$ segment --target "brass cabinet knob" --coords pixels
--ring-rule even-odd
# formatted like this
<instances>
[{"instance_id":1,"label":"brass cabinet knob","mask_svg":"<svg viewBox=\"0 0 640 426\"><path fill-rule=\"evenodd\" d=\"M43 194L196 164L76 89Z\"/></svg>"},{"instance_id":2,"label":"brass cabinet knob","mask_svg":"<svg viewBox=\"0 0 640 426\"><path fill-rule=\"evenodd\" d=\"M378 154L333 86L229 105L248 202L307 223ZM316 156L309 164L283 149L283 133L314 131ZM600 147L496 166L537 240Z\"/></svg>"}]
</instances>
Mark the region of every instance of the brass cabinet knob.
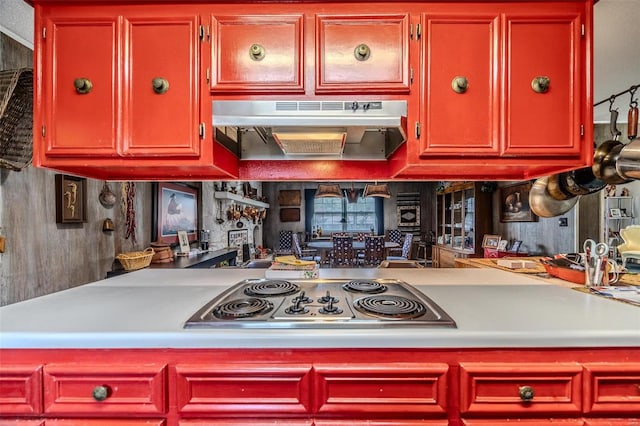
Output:
<instances>
[{"instance_id":1,"label":"brass cabinet knob","mask_svg":"<svg viewBox=\"0 0 640 426\"><path fill-rule=\"evenodd\" d=\"M533 400L534 396L534 391L532 387L530 386L522 386L520 387L519 388L519 395L522 401L527 402L529 402Z\"/></svg>"},{"instance_id":2,"label":"brass cabinet knob","mask_svg":"<svg viewBox=\"0 0 640 426\"><path fill-rule=\"evenodd\" d=\"M259 44L252 44L250 47L249 52L251 59L255 61L259 61L263 59L266 55L265 48Z\"/></svg>"},{"instance_id":3,"label":"brass cabinet knob","mask_svg":"<svg viewBox=\"0 0 640 426\"><path fill-rule=\"evenodd\" d=\"M355 47L354 54L355 58L359 61L363 61L367 60L370 56L371 52L370 47L365 44L361 44Z\"/></svg>"},{"instance_id":4,"label":"brass cabinet knob","mask_svg":"<svg viewBox=\"0 0 640 426\"><path fill-rule=\"evenodd\" d=\"M167 92L169 88L169 83L166 79L158 77L152 79L152 85L153 91L157 94L163 94Z\"/></svg>"},{"instance_id":5,"label":"brass cabinet knob","mask_svg":"<svg viewBox=\"0 0 640 426\"><path fill-rule=\"evenodd\" d=\"M91 81L89 79L85 78L76 78L74 81L74 85L75 89L78 94L88 94L92 89L93 85Z\"/></svg>"},{"instance_id":6,"label":"brass cabinet knob","mask_svg":"<svg viewBox=\"0 0 640 426\"><path fill-rule=\"evenodd\" d=\"M93 390L92 395L94 399L95 400L99 402L102 401L106 400L109 395L109 388L105 385L97 385Z\"/></svg>"},{"instance_id":7,"label":"brass cabinet knob","mask_svg":"<svg viewBox=\"0 0 640 426\"><path fill-rule=\"evenodd\" d=\"M452 89L457 93L461 94L466 92L468 88L468 80L466 77L462 76L457 76L452 80L451 85Z\"/></svg>"},{"instance_id":8,"label":"brass cabinet knob","mask_svg":"<svg viewBox=\"0 0 640 426\"><path fill-rule=\"evenodd\" d=\"M549 77L543 76L537 76L532 80L531 85L532 89L537 93L546 93L549 89L550 81Z\"/></svg>"}]
</instances>

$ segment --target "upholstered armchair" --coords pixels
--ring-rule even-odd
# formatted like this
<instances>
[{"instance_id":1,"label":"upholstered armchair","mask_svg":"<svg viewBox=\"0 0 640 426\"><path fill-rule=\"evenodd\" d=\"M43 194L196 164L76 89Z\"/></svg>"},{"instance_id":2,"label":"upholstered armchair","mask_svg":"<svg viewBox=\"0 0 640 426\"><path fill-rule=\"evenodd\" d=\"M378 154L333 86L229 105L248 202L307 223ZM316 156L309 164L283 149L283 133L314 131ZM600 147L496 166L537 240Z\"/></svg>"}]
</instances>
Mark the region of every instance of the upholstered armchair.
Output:
<instances>
[{"instance_id":1,"label":"upholstered armchair","mask_svg":"<svg viewBox=\"0 0 640 426\"><path fill-rule=\"evenodd\" d=\"M631 225L620 230L620 234L625 243L618 246L617 249L622 258L622 264L623 268L626 267L626 264L629 259L636 259L640 263L640 225Z\"/></svg>"}]
</instances>

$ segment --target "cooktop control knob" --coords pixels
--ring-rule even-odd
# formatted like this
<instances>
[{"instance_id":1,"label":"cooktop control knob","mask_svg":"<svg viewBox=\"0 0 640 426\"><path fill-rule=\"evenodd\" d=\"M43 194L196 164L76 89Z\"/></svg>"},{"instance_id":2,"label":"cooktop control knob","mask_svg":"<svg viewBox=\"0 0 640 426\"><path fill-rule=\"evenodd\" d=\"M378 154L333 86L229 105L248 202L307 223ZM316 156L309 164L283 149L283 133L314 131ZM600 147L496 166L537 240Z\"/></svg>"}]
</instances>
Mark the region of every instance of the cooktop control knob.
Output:
<instances>
[{"instance_id":1,"label":"cooktop control knob","mask_svg":"<svg viewBox=\"0 0 640 426\"><path fill-rule=\"evenodd\" d=\"M319 311L319 313L324 314L331 314L335 315L340 314L344 311L343 310L334 305L334 301L332 299L328 301L326 305L322 307Z\"/></svg>"}]
</instances>

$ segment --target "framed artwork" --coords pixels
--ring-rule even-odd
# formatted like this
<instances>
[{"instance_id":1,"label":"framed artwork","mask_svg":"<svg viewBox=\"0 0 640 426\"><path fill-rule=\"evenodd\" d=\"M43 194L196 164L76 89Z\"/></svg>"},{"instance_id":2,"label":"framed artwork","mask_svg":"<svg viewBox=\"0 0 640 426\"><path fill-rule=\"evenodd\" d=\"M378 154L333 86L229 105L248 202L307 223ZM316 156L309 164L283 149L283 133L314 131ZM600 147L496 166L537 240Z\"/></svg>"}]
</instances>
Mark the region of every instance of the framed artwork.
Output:
<instances>
[{"instance_id":1,"label":"framed artwork","mask_svg":"<svg viewBox=\"0 0 640 426\"><path fill-rule=\"evenodd\" d=\"M533 222L538 220L537 216L532 211L529 204L529 194L533 184L529 181L507 186L500 188L500 222Z\"/></svg>"},{"instance_id":2,"label":"framed artwork","mask_svg":"<svg viewBox=\"0 0 640 426\"><path fill-rule=\"evenodd\" d=\"M55 174L55 181L56 207L56 223L70 224L73 223L83 223L87 221L86 196L86 179L78 177L59 174Z\"/></svg>"},{"instance_id":3,"label":"framed artwork","mask_svg":"<svg viewBox=\"0 0 640 426\"><path fill-rule=\"evenodd\" d=\"M278 201L280 206L301 206L301 190L279 190Z\"/></svg>"},{"instance_id":4,"label":"framed artwork","mask_svg":"<svg viewBox=\"0 0 640 426\"><path fill-rule=\"evenodd\" d=\"M185 231L189 243L198 241L198 228L200 209L200 192L198 187L177 183L158 182L154 183L153 200L152 240L173 245L179 245L178 231Z\"/></svg>"},{"instance_id":5,"label":"framed artwork","mask_svg":"<svg viewBox=\"0 0 640 426\"><path fill-rule=\"evenodd\" d=\"M609 217L612 218L620 218L622 217L621 210L620 208L610 208L609 211Z\"/></svg>"},{"instance_id":6,"label":"framed artwork","mask_svg":"<svg viewBox=\"0 0 640 426\"><path fill-rule=\"evenodd\" d=\"M507 246L509 242L508 240L500 240L498 244L497 249L499 251L506 251L507 247Z\"/></svg>"},{"instance_id":7,"label":"framed artwork","mask_svg":"<svg viewBox=\"0 0 640 426\"><path fill-rule=\"evenodd\" d=\"M499 235L495 235L485 234L483 238L482 247L484 248L497 249L501 240L501 236Z\"/></svg>"},{"instance_id":8,"label":"framed artwork","mask_svg":"<svg viewBox=\"0 0 640 426\"><path fill-rule=\"evenodd\" d=\"M245 229L241 230L228 230L228 246L230 247L237 248L236 265L244 261L243 250L244 244L248 244L248 230Z\"/></svg>"},{"instance_id":9,"label":"framed artwork","mask_svg":"<svg viewBox=\"0 0 640 426\"><path fill-rule=\"evenodd\" d=\"M413 206L397 206L397 214L398 226L420 226L420 206L415 205Z\"/></svg>"},{"instance_id":10,"label":"framed artwork","mask_svg":"<svg viewBox=\"0 0 640 426\"><path fill-rule=\"evenodd\" d=\"M299 208L281 208L280 211L280 221L283 222L299 222L301 217Z\"/></svg>"}]
</instances>

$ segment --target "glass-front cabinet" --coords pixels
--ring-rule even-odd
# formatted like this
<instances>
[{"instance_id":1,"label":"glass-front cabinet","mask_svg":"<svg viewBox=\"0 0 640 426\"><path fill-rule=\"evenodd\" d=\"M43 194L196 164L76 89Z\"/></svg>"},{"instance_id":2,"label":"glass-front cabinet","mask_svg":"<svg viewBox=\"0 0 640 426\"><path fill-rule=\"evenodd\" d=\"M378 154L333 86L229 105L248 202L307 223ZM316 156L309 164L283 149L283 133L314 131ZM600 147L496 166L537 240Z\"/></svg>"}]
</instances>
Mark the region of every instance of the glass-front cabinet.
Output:
<instances>
[{"instance_id":1,"label":"glass-front cabinet","mask_svg":"<svg viewBox=\"0 0 640 426\"><path fill-rule=\"evenodd\" d=\"M481 256L482 252L481 242L484 235L491 232L491 194L480 191L481 183L470 182L466 183L454 183L439 190L437 196L437 237L434 255L434 267L453 267L455 263L455 258Z\"/></svg>"}]
</instances>

